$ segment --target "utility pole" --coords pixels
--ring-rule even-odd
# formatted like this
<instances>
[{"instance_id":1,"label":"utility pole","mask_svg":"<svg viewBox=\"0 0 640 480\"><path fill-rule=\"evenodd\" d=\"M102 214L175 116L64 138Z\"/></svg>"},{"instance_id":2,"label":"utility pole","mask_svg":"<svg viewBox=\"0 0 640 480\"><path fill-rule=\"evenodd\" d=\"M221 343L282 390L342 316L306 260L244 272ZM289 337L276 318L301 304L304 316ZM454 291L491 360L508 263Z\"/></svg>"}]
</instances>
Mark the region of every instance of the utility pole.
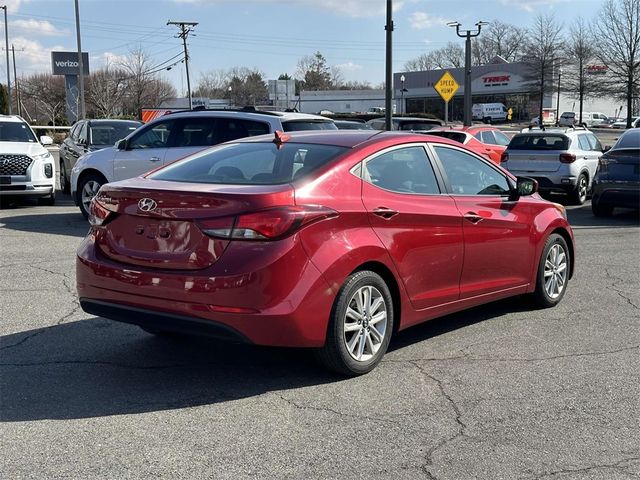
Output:
<instances>
[{"instance_id":1,"label":"utility pole","mask_svg":"<svg viewBox=\"0 0 640 480\"><path fill-rule=\"evenodd\" d=\"M556 117L556 126L560 125L559 124L560 116L560 110L559 108L560 104L561 82L562 68L559 68L558 75L558 81L557 96Z\"/></svg>"},{"instance_id":2,"label":"utility pole","mask_svg":"<svg viewBox=\"0 0 640 480\"><path fill-rule=\"evenodd\" d=\"M5 4L4 6L0 6L0 8L4 10L5 41L6 60L7 82L7 88L8 110L8 114L11 115L12 113L12 109L10 73L9 49L8 34L7 8Z\"/></svg>"},{"instance_id":3,"label":"utility pole","mask_svg":"<svg viewBox=\"0 0 640 480\"><path fill-rule=\"evenodd\" d=\"M80 111L81 115L78 115L78 119L82 119L86 118L86 110L84 94L84 71L82 51L81 42L79 9L78 0L75 0L76 31L77 37L78 58L79 74L79 85L78 83L79 93Z\"/></svg>"},{"instance_id":4,"label":"utility pole","mask_svg":"<svg viewBox=\"0 0 640 480\"><path fill-rule=\"evenodd\" d=\"M385 96L385 130L390 131L392 128L392 35L394 28L392 17L392 0L387 0L386 5L386 23L385 27L386 33L386 55Z\"/></svg>"},{"instance_id":5,"label":"utility pole","mask_svg":"<svg viewBox=\"0 0 640 480\"><path fill-rule=\"evenodd\" d=\"M11 46L13 62L14 76L16 91L17 113L20 117L21 115L20 96L18 84L16 65L15 56L15 48L13 44Z\"/></svg>"},{"instance_id":6,"label":"utility pole","mask_svg":"<svg viewBox=\"0 0 640 480\"><path fill-rule=\"evenodd\" d=\"M471 126L472 122L472 103L471 80L471 37L477 37L480 33L482 26L488 25L488 22L479 21L475 24L477 27L477 31L473 32L471 30L461 31L460 29L461 23L457 22L448 22L446 26L455 27L457 35L462 38L466 38L465 45L465 73L464 96L464 126Z\"/></svg>"},{"instance_id":7,"label":"utility pole","mask_svg":"<svg viewBox=\"0 0 640 480\"><path fill-rule=\"evenodd\" d=\"M176 38L182 38L183 42L184 53L184 57L186 73L187 86L189 105L189 110L193 109L192 95L191 90L190 84L189 67L189 58L187 44L187 38L190 32L192 32L194 27L198 25L198 22L186 22L168 21L166 25L174 25L180 27L180 32Z\"/></svg>"}]
</instances>

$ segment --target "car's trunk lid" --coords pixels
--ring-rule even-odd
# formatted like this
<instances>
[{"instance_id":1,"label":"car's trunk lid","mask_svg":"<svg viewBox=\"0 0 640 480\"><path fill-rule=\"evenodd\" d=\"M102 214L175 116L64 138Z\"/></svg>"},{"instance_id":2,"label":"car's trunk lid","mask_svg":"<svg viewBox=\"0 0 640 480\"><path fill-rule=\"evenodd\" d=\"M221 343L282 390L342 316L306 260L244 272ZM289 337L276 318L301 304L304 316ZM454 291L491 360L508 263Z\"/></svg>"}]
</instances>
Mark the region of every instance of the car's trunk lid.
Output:
<instances>
[{"instance_id":1,"label":"car's trunk lid","mask_svg":"<svg viewBox=\"0 0 640 480\"><path fill-rule=\"evenodd\" d=\"M215 221L232 228L235 215L274 206L295 204L291 185L218 185L159 181L147 179L135 179L105 186L100 192L98 201L113 213L109 220L96 231L96 244L101 253L112 260L125 264L151 268L178 270L195 270L207 268L219 259L229 243L229 239L213 238L203 233L203 225L207 222Z\"/></svg>"}]
</instances>

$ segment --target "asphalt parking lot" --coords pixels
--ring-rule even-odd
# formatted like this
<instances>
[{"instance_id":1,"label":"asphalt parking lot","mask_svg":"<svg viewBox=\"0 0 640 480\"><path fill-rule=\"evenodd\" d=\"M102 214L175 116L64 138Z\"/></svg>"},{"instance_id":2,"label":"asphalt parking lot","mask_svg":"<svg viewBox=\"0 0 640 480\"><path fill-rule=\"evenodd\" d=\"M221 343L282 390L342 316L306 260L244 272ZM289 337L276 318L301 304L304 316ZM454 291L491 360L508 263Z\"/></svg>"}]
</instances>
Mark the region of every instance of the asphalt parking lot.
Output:
<instances>
[{"instance_id":1,"label":"asphalt parking lot","mask_svg":"<svg viewBox=\"0 0 640 480\"><path fill-rule=\"evenodd\" d=\"M171 340L155 337L133 327L93 317L80 310L75 296L74 251L88 227L75 206L63 195L55 207L38 207L34 202L6 206L0 213L0 289L1 293L0 358L1 478L173 478L295 478L570 479L625 479L640 478L640 219L636 213L618 213L608 219L593 218L589 205L568 208L577 243L577 269L564 301L554 309L533 311L523 298L503 301L418 326L397 335L381 365L369 375L349 380L323 372L305 351L249 347L184 338Z\"/></svg>"}]
</instances>

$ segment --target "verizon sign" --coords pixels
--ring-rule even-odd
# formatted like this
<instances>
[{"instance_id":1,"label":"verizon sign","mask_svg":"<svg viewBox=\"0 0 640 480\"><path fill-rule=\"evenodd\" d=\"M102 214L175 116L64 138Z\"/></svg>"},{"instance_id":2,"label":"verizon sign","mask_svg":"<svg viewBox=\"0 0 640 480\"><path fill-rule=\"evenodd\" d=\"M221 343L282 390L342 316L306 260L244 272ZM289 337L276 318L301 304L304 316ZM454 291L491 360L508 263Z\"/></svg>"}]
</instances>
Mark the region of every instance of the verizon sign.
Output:
<instances>
[{"instance_id":1,"label":"verizon sign","mask_svg":"<svg viewBox=\"0 0 640 480\"><path fill-rule=\"evenodd\" d=\"M79 71L78 52L51 52L52 66L52 75L79 75ZM83 60L83 71L84 75L89 75L89 60L88 53L83 52L82 56Z\"/></svg>"}]
</instances>

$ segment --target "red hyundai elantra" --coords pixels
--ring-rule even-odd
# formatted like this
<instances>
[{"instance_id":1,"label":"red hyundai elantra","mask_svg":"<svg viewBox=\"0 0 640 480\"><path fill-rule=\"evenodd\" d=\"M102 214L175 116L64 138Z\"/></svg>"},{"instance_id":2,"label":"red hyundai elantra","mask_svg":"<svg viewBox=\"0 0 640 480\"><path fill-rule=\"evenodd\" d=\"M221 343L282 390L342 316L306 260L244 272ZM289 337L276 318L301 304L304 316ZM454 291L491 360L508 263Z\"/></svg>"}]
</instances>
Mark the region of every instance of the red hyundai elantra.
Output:
<instances>
[{"instance_id":1,"label":"red hyundai elantra","mask_svg":"<svg viewBox=\"0 0 640 480\"><path fill-rule=\"evenodd\" d=\"M324 364L344 374L358 375L372 370L384 355L393 333L429 319L513 295L530 293L542 306L554 306L563 298L574 268L574 238L563 207L539 198L535 181L513 176L458 144L439 136L362 131L277 134L236 141L203 151L141 177L103 186L91 206L91 230L78 249L77 286L82 307L87 313L138 325L150 332L187 332L241 340L261 345L313 347Z\"/></svg>"}]
</instances>

